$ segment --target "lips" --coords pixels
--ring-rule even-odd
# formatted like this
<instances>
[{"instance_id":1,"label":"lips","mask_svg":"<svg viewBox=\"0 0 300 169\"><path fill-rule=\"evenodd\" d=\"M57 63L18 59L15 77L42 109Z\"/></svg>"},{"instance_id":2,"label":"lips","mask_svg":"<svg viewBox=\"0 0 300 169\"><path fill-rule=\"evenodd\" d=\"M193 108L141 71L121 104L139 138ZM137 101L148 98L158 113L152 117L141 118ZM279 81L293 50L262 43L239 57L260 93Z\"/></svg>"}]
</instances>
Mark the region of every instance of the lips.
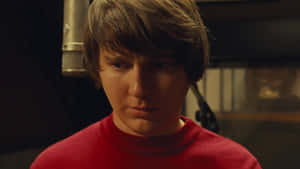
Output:
<instances>
[{"instance_id":1,"label":"lips","mask_svg":"<svg viewBox=\"0 0 300 169\"><path fill-rule=\"evenodd\" d=\"M138 111L149 112L151 112L156 110L159 108L149 107L132 107L132 109L134 109Z\"/></svg>"}]
</instances>

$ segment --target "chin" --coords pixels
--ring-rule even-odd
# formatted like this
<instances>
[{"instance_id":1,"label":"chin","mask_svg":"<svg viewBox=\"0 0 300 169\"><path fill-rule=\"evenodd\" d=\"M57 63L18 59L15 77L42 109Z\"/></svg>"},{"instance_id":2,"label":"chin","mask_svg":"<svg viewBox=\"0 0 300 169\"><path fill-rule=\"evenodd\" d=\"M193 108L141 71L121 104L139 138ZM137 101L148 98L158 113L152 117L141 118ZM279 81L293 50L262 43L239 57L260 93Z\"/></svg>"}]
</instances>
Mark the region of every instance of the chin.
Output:
<instances>
[{"instance_id":1,"label":"chin","mask_svg":"<svg viewBox=\"0 0 300 169\"><path fill-rule=\"evenodd\" d=\"M136 119L133 124L131 124L132 127L136 133L139 133L139 135L144 136L148 136L155 135L155 133L157 133L159 126L160 125L156 122L151 120L143 119Z\"/></svg>"}]
</instances>

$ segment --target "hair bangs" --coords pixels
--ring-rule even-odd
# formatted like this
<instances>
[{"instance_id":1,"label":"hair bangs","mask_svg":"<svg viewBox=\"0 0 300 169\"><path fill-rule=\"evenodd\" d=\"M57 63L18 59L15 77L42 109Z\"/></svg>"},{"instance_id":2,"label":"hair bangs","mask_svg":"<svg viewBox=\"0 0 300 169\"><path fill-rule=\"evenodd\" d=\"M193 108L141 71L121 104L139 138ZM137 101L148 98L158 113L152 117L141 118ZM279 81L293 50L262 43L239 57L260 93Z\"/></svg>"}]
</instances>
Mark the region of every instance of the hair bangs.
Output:
<instances>
[{"instance_id":1,"label":"hair bangs","mask_svg":"<svg viewBox=\"0 0 300 169\"><path fill-rule=\"evenodd\" d=\"M128 54L128 52L136 53L145 56L157 56L158 53L167 53L164 51L177 51L173 53L183 53L180 51L185 51L195 40L191 38L191 33L195 33L192 26L186 23L187 21L183 20L182 25L186 24L186 30L178 30L176 25L181 23L170 23L170 15L164 14L161 12L156 15L152 14L158 11L153 11L141 8L137 8L127 1L116 3L110 1L104 5L95 5L94 10L97 10L97 13L101 13L95 18L89 18L91 28L90 29L98 44L108 50L111 50L120 53ZM96 9L97 6L101 6L101 9ZM176 57L173 54L172 57Z\"/></svg>"}]
</instances>

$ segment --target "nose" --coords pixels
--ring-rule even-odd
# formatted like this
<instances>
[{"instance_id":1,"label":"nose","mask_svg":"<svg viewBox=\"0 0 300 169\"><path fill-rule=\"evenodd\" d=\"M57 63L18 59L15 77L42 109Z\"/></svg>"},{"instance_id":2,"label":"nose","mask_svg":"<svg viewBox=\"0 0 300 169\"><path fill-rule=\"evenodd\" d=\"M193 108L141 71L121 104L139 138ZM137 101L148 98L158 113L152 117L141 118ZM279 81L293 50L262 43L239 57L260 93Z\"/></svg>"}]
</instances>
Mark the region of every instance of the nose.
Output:
<instances>
[{"instance_id":1,"label":"nose","mask_svg":"<svg viewBox=\"0 0 300 169\"><path fill-rule=\"evenodd\" d=\"M143 98L148 97L152 89L151 87L153 87L151 83L153 80L150 72L146 70L144 66L140 64L135 64L137 65L134 65L132 70L130 72L129 79L128 77L129 85L129 94L132 96L143 99Z\"/></svg>"}]
</instances>

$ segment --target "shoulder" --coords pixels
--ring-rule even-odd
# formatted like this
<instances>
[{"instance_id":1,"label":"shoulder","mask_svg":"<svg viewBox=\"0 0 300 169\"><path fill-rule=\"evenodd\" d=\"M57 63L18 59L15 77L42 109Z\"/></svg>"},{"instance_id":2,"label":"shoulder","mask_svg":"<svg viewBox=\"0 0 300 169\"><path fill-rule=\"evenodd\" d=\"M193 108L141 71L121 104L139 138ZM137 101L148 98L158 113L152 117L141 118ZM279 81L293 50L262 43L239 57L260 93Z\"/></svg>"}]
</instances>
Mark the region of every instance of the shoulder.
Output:
<instances>
[{"instance_id":1,"label":"shoulder","mask_svg":"<svg viewBox=\"0 0 300 169\"><path fill-rule=\"evenodd\" d=\"M220 169L234 168L245 169L261 169L261 168L257 160L250 152L247 148L236 142L228 138L226 138L222 136L202 128L200 134L199 132L198 139L200 143L201 141L199 140L206 140L201 143L202 145L206 147L209 152L207 154L213 158Z\"/></svg>"},{"instance_id":2,"label":"shoulder","mask_svg":"<svg viewBox=\"0 0 300 169\"><path fill-rule=\"evenodd\" d=\"M30 169L39 169L40 167L41 166L46 169L63 167L62 166L66 163L68 163L68 161L72 162L74 160L84 157L84 154L89 153L94 149L98 139L99 133L99 126L101 121L98 121L66 138L53 144L46 148L43 152L39 154L32 164Z\"/></svg>"},{"instance_id":3,"label":"shoulder","mask_svg":"<svg viewBox=\"0 0 300 169\"><path fill-rule=\"evenodd\" d=\"M190 154L193 159L204 159L211 164L215 164L216 168L225 169L237 168L242 169L261 169L261 168L257 160L249 151L249 150L240 144L230 139L210 131L196 124L196 125L192 126L197 129L197 136L192 145L190 149Z\"/></svg>"}]
</instances>

